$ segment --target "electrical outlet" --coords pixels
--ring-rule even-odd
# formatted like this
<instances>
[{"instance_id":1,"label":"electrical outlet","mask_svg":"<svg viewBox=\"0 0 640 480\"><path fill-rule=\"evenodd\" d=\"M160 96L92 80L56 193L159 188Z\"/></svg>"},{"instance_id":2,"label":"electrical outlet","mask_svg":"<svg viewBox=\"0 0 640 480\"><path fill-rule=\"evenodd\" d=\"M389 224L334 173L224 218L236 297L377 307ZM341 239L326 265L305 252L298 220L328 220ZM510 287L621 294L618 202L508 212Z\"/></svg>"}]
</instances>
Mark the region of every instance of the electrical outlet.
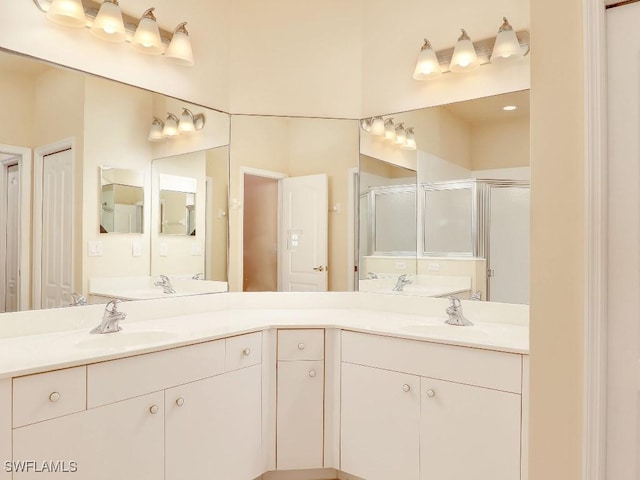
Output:
<instances>
[{"instance_id":1,"label":"electrical outlet","mask_svg":"<svg viewBox=\"0 0 640 480\"><path fill-rule=\"evenodd\" d=\"M195 244L191 246L191 255L194 256L201 256L202 254L202 249L200 245L199 244Z\"/></svg>"},{"instance_id":2,"label":"electrical outlet","mask_svg":"<svg viewBox=\"0 0 640 480\"><path fill-rule=\"evenodd\" d=\"M88 241L88 256L91 257L97 257L102 256L104 255L103 242L101 241Z\"/></svg>"},{"instance_id":3,"label":"electrical outlet","mask_svg":"<svg viewBox=\"0 0 640 480\"><path fill-rule=\"evenodd\" d=\"M429 263L427 268L429 272L430 271L440 271L440 265L437 263Z\"/></svg>"},{"instance_id":4,"label":"electrical outlet","mask_svg":"<svg viewBox=\"0 0 640 480\"><path fill-rule=\"evenodd\" d=\"M169 255L169 245L166 243L160 243L159 248L159 253L161 257L168 257Z\"/></svg>"},{"instance_id":5,"label":"electrical outlet","mask_svg":"<svg viewBox=\"0 0 640 480\"><path fill-rule=\"evenodd\" d=\"M142 255L142 247L141 242L136 240L132 242L132 256L135 257L141 257Z\"/></svg>"},{"instance_id":6,"label":"electrical outlet","mask_svg":"<svg viewBox=\"0 0 640 480\"><path fill-rule=\"evenodd\" d=\"M395 262L395 269L398 270L406 270L406 262Z\"/></svg>"}]
</instances>

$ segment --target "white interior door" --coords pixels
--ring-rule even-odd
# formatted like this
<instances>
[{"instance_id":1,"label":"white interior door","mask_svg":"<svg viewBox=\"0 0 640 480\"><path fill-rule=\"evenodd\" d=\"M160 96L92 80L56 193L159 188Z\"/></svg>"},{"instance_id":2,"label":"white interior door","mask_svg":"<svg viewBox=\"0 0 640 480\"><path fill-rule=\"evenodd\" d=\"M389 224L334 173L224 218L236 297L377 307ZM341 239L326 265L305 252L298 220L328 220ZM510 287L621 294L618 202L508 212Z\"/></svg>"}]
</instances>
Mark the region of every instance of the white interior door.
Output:
<instances>
[{"instance_id":1,"label":"white interior door","mask_svg":"<svg viewBox=\"0 0 640 480\"><path fill-rule=\"evenodd\" d=\"M488 300L498 302L508 303L529 304L530 239L530 189L522 187L491 187L488 281L489 285Z\"/></svg>"},{"instance_id":2,"label":"white interior door","mask_svg":"<svg viewBox=\"0 0 640 480\"><path fill-rule=\"evenodd\" d=\"M282 206L280 244L280 291L328 291L328 177L324 174L306 176L284 178L281 183Z\"/></svg>"},{"instance_id":3,"label":"white interior door","mask_svg":"<svg viewBox=\"0 0 640 480\"><path fill-rule=\"evenodd\" d=\"M608 309L607 317L608 328L606 478L618 480L637 480L640 476L640 348L640 235L640 121L640 30L640 3L635 3L607 10L608 118Z\"/></svg>"},{"instance_id":4,"label":"white interior door","mask_svg":"<svg viewBox=\"0 0 640 480\"><path fill-rule=\"evenodd\" d=\"M18 164L7 168L7 199L6 203L7 207L6 218L6 259L5 286L6 290L5 307L4 311L9 312L18 311L18 305L19 266L20 258L20 176Z\"/></svg>"},{"instance_id":5,"label":"white interior door","mask_svg":"<svg viewBox=\"0 0 640 480\"><path fill-rule=\"evenodd\" d=\"M60 306L65 303L64 296L72 292L72 227L74 219L72 217L72 192L73 188L72 177L72 158L71 149L44 156L43 161L42 194L42 235L41 280L42 308L50 308Z\"/></svg>"}]
</instances>

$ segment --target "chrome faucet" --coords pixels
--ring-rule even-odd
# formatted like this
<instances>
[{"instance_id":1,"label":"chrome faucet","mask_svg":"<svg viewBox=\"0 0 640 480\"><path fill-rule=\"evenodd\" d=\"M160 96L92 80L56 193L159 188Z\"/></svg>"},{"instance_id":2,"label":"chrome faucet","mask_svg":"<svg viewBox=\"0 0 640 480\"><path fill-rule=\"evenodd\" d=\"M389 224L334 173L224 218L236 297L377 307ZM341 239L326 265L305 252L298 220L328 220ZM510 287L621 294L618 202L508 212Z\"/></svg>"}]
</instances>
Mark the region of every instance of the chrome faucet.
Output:
<instances>
[{"instance_id":1,"label":"chrome faucet","mask_svg":"<svg viewBox=\"0 0 640 480\"><path fill-rule=\"evenodd\" d=\"M372 272L367 272L365 279L378 279L378 277L376 273Z\"/></svg>"},{"instance_id":2,"label":"chrome faucet","mask_svg":"<svg viewBox=\"0 0 640 480\"><path fill-rule=\"evenodd\" d=\"M124 320L128 314L117 311L117 306L120 301L119 299L114 299L106 304L101 324L90 331L91 334L99 334L114 333L123 329L120 327L119 322Z\"/></svg>"},{"instance_id":3,"label":"chrome faucet","mask_svg":"<svg viewBox=\"0 0 640 480\"><path fill-rule=\"evenodd\" d=\"M203 280L204 278L204 274L202 273L197 273L192 276L193 281L194 280Z\"/></svg>"},{"instance_id":4,"label":"chrome faucet","mask_svg":"<svg viewBox=\"0 0 640 480\"><path fill-rule=\"evenodd\" d=\"M70 296L72 301L71 306L82 306L87 305L87 299L83 295L78 293L73 292L68 295Z\"/></svg>"},{"instance_id":5,"label":"chrome faucet","mask_svg":"<svg viewBox=\"0 0 640 480\"><path fill-rule=\"evenodd\" d=\"M171 283L170 279L165 275L160 275L160 281L153 282L155 286L161 286L163 289L163 293L166 294L175 294L176 292Z\"/></svg>"},{"instance_id":6,"label":"chrome faucet","mask_svg":"<svg viewBox=\"0 0 640 480\"><path fill-rule=\"evenodd\" d=\"M473 324L463 315L461 301L457 297L449 297L450 302L450 306L445 310L449 317L445 322L447 324L457 326L472 326Z\"/></svg>"},{"instance_id":7,"label":"chrome faucet","mask_svg":"<svg viewBox=\"0 0 640 480\"><path fill-rule=\"evenodd\" d=\"M396 283L392 290L393 291L403 291L403 289L406 284L410 284L414 282L411 280L407 278L408 274L403 274L398 277L398 278Z\"/></svg>"}]
</instances>

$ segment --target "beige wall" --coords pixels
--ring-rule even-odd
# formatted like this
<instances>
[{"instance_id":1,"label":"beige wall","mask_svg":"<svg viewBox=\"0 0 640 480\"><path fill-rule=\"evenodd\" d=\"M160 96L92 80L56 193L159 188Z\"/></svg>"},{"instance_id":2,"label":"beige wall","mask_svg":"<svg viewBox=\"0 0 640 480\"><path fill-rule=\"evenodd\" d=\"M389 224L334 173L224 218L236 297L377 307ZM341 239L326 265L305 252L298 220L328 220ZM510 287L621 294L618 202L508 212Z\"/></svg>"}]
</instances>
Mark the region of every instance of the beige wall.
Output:
<instances>
[{"instance_id":1,"label":"beige wall","mask_svg":"<svg viewBox=\"0 0 640 480\"><path fill-rule=\"evenodd\" d=\"M29 76L3 71L0 75L0 105L2 105L3 113L0 117L0 144L27 147L33 147L33 132L35 108L35 80Z\"/></svg>"},{"instance_id":2,"label":"beige wall","mask_svg":"<svg viewBox=\"0 0 640 480\"><path fill-rule=\"evenodd\" d=\"M582 480L583 400L585 269L585 196L583 49L583 2L579 0L537 0L531 3L531 25L535 48L532 52L531 105L532 236L531 241L531 395L530 480Z\"/></svg>"},{"instance_id":3,"label":"beige wall","mask_svg":"<svg viewBox=\"0 0 640 480\"><path fill-rule=\"evenodd\" d=\"M208 259L210 275L207 280L227 281L228 243L228 206L229 172L228 168L229 152L229 146L206 150L206 175L213 180L213 197L212 208L208 221L212 222L212 234L210 239L212 256ZM223 212L222 217L218 212Z\"/></svg>"},{"instance_id":4,"label":"beige wall","mask_svg":"<svg viewBox=\"0 0 640 480\"><path fill-rule=\"evenodd\" d=\"M471 148L472 170L480 170L529 166L530 162L530 122L528 117L520 117L509 121L495 122L484 124L474 124L471 128Z\"/></svg>"}]
</instances>

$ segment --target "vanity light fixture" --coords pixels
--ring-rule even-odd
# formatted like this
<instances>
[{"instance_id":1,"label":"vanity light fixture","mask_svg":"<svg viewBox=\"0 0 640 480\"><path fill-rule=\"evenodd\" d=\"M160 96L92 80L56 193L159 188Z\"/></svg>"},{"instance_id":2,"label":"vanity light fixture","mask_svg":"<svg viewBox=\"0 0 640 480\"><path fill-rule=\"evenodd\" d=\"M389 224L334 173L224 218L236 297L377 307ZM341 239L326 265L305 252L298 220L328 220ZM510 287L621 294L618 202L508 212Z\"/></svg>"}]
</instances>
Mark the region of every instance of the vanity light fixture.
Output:
<instances>
[{"instance_id":1,"label":"vanity light fixture","mask_svg":"<svg viewBox=\"0 0 640 480\"><path fill-rule=\"evenodd\" d=\"M475 70L478 66L490 63L506 63L520 59L528 54L530 50L530 36L528 31L522 30L516 32L504 16L503 21L496 37L473 42L464 28L454 47L434 52L429 41L425 41L419 53L413 75L414 80L425 80L437 77L438 73L459 72L465 72Z\"/></svg>"},{"instance_id":2,"label":"vanity light fixture","mask_svg":"<svg viewBox=\"0 0 640 480\"><path fill-rule=\"evenodd\" d=\"M179 119L173 114L168 112L165 122L164 121L163 136L166 138L174 137L179 135L180 133L178 129L178 125Z\"/></svg>"},{"instance_id":3,"label":"vanity light fixture","mask_svg":"<svg viewBox=\"0 0 640 480\"><path fill-rule=\"evenodd\" d=\"M113 42L129 42L136 51L152 55L164 55L167 60L178 65L189 66L194 65L194 57L190 36L186 28L186 22L181 23L174 29L173 34L159 27L153 8L146 9L141 18L131 16L120 9L119 0L32 0L38 9L46 14L49 20L69 27L86 27L98 38Z\"/></svg>"},{"instance_id":4,"label":"vanity light fixture","mask_svg":"<svg viewBox=\"0 0 640 480\"><path fill-rule=\"evenodd\" d=\"M154 117L148 138L148 140L152 142L156 141L160 141L164 139L163 130L164 126L164 122L160 119L158 117Z\"/></svg>"},{"instance_id":5,"label":"vanity light fixture","mask_svg":"<svg viewBox=\"0 0 640 480\"><path fill-rule=\"evenodd\" d=\"M465 30L461 29L461 34L455 46L450 65L450 71L457 73L466 72L479 67L480 63L473 43Z\"/></svg>"},{"instance_id":6,"label":"vanity light fixture","mask_svg":"<svg viewBox=\"0 0 640 480\"><path fill-rule=\"evenodd\" d=\"M406 138L405 143L400 147L406 150L416 150L417 148L416 140L415 138L414 127L410 127L406 129Z\"/></svg>"},{"instance_id":7,"label":"vanity light fixture","mask_svg":"<svg viewBox=\"0 0 640 480\"><path fill-rule=\"evenodd\" d=\"M491 63L509 61L520 59L523 55L517 36L512 27L509 23L506 17L503 17L503 23L500 28L494 45L490 59Z\"/></svg>"},{"instance_id":8,"label":"vanity light fixture","mask_svg":"<svg viewBox=\"0 0 640 480\"><path fill-rule=\"evenodd\" d=\"M170 43L165 54L165 58L180 65L187 66L194 66L194 58L189 34L186 28L187 21L178 25L175 29Z\"/></svg>"},{"instance_id":9,"label":"vanity light fixture","mask_svg":"<svg viewBox=\"0 0 640 480\"><path fill-rule=\"evenodd\" d=\"M418 58L416 63L416 67L414 71L413 78L417 80L424 80L441 74L441 68L436 54L432 47L431 43L426 39L424 39L424 43L418 55Z\"/></svg>"},{"instance_id":10,"label":"vanity light fixture","mask_svg":"<svg viewBox=\"0 0 640 480\"><path fill-rule=\"evenodd\" d=\"M126 33L122 13L119 6L118 0L104 0L93 23L90 30L93 35L104 40L115 42L124 42L126 38Z\"/></svg>"},{"instance_id":11,"label":"vanity light fixture","mask_svg":"<svg viewBox=\"0 0 640 480\"><path fill-rule=\"evenodd\" d=\"M379 116L378 117L374 117L371 121L371 132L372 134L377 136L381 136L385 134L385 122L383 118L384 117Z\"/></svg>"},{"instance_id":12,"label":"vanity light fixture","mask_svg":"<svg viewBox=\"0 0 640 480\"><path fill-rule=\"evenodd\" d=\"M399 123L395 128L395 144L401 146L401 147L405 145L406 141L406 131L404 125L404 123Z\"/></svg>"},{"instance_id":13,"label":"vanity light fixture","mask_svg":"<svg viewBox=\"0 0 640 480\"><path fill-rule=\"evenodd\" d=\"M153 55L161 55L164 51L164 46L161 39L156 17L155 18L154 12L155 8L148 8L143 14L136 29L132 42L132 47L137 51L141 53Z\"/></svg>"},{"instance_id":14,"label":"vanity light fixture","mask_svg":"<svg viewBox=\"0 0 640 480\"><path fill-rule=\"evenodd\" d=\"M360 122L360 126L363 131L369 133L371 132L372 128L372 119L362 119Z\"/></svg>"},{"instance_id":15,"label":"vanity light fixture","mask_svg":"<svg viewBox=\"0 0 640 480\"><path fill-rule=\"evenodd\" d=\"M86 26L86 18L82 0L52 0L47 13L47 18L54 22L65 26L78 28Z\"/></svg>"},{"instance_id":16,"label":"vanity light fixture","mask_svg":"<svg viewBox=\"0 0 640 480\"><path fill-rule=\"evenodd\" d=\"M193 133L200 130L204 127L205 121L205 117L202 113L194 115L189 109L183 107L183 112L182 112L178 126L179 133Z\"/></svg>"},{"instance_id":17,"label":"vanity light fixture","mask_svg":"<svg viewBox=\"0 0 640 480\"><path fill-rule=\"evenodd\" d=\"M388 118L390 119L385 120L384 124L385 126L384 139L391 142L395 143L396 137L396 128L394 124L393 118Z\"/></svg>"}]
</instances>

